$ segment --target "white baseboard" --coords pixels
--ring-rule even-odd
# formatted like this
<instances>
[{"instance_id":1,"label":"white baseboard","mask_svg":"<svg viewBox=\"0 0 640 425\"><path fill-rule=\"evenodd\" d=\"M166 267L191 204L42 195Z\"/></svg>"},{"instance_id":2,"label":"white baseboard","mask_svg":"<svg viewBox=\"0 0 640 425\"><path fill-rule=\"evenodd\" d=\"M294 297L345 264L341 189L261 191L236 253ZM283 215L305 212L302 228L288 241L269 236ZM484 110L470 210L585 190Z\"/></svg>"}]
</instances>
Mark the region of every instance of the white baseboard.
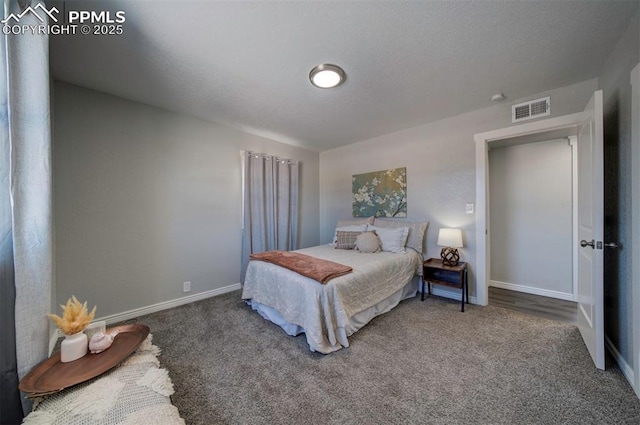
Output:
<instances>
[{"instance_id":1,"label":"white baseboard","mask_svg":"<svg viewBox=\"0 0 640 425\"><path fill-rule=\"evenodd\" d=\"M634 372L632 368L625 360L614 345L607 335L605 335L605 345L612 355L616 361L620 369L627 380L630 384L633 389L634 387Z\"/></svg>"},{"instance_id":2,"label":"white baseboard","mask_svg":"<svg viewBox=\"0 0 640 425\"><path fill-rule=\"evenodd\" d=\"M520 292L548 297L558 299L569 301L576 301L576 300L573 294L550 290L527 286L525 285L514 284L500 281L490 280L489 282L489 286Z\"/></svg>"},{"instance_id":3,"label":"white baseboard","mask_svg":"<svg viewBox=\"0 0 640 425\"><path fill-rule=\"evenodd\" d=\"M437 285L431 285L431 294L433 295L456 300L461 302L462 295L461 290L457 289L451 290L447 290ZM477 299L473 296L469 296L469 304L477 304ZM418 294L420 294L422 287L420 282L419 290ZM427 291L426 284L425 285L425 291Z\"/></svg>"},{"instance_id":4,"label":"white baseboard","mask_svg":"<svg viewBox=\"0 0 640 425\"><path fill-rule=\"evenodd\" d=\"M128 320L141 316L176 307L205 299L241 289L241 284L239 283L234 284L212 290L206 291L191 295L135 309L95 319L95 321L104 320L108 325L110 324Z\"/></svg>"}]
</instances>

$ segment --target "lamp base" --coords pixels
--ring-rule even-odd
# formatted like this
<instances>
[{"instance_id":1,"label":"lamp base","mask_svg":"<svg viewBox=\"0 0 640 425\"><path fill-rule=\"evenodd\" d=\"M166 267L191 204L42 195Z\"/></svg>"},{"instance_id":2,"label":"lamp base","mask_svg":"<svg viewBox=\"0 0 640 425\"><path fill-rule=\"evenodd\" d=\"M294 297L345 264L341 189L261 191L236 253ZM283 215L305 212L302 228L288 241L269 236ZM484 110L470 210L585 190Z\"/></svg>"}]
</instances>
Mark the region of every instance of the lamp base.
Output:
<instances>
[{"instance_id":1,"label":"lamp base","mask_svg":"<svg viewBox=\"0 0 640 425\"><path fill-rule=\"evenodd\" d=\"M456 248L446 247L441 250L441 258L443 265L450 266L456 266L460 258L459 252Z\"/></svg>"}]
</instances>

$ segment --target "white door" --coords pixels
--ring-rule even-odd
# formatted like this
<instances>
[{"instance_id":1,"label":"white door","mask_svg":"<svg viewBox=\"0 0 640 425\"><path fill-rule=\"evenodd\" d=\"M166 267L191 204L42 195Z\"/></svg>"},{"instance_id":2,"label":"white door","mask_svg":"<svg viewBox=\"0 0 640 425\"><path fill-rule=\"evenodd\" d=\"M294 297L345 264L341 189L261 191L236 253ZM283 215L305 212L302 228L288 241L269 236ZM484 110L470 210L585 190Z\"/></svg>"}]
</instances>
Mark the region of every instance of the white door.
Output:
<instances>
[{"instance_id":1,"label":"white door","mask_svg":"<svg viewBox=\"0 0 640 425\"><path fill-rule=\"evenodd\" d=\"M580 245L578 249L578 325L582 336L597 369L605 369L604 342L603 263L603 178L603 100L602 91L596 91L586 107L584 123L579 127L577 148L578 164L578 237Z\"/></svg>"}]
</instances>

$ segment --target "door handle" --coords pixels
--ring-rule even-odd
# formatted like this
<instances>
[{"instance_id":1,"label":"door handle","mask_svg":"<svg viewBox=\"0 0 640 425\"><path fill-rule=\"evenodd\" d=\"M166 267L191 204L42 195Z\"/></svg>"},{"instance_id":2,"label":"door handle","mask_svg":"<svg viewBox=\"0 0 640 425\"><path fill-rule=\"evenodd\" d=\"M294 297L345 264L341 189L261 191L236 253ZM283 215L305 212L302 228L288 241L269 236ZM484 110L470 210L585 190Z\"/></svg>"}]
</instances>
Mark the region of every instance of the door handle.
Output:
<instances>
[{"instance_id":1,"label":"door handle","mask_svg":"<svg viewBox=\"0 0 640 425\"><path fill-rule=\"evenodd\" d=\"M581 240L580 242L580 246L584 248L584 247L591 246L592 249L595 249L595 240L592 239L590 242L588 242L585 240Z\"/></svg>"},{"instance_id":2,"label":"door handle","mask_svg":"<svg viewBox=\"0 0 640 425\"><path fill-rule=\"evenodd\" d=\"M616 243L604 243L604 246L610 248L614 249L618 249L620 246Z\"/></svg>"}]
</instances>

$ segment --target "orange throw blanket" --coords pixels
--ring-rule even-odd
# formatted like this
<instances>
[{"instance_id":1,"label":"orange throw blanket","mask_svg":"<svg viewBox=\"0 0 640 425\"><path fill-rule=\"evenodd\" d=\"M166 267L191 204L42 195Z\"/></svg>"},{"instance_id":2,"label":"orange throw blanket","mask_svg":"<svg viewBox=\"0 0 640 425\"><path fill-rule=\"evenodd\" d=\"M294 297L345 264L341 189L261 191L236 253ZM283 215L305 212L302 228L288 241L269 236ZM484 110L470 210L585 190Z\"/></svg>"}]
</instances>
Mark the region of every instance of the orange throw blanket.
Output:
<instances>
[{"instance_id":1,"label":"orange throw blanket","mask_svg":"<svg viewBox=\"0 0 640 425\"><path fill-rule=\"evenodd\" d=\"M250 255L250 260L257 260L272 263L283 267L315 280L323 284L332 279L353 272L352 268L341 264L294 252L288 252L276 250Z\"/></svg>"}]
</instances>

